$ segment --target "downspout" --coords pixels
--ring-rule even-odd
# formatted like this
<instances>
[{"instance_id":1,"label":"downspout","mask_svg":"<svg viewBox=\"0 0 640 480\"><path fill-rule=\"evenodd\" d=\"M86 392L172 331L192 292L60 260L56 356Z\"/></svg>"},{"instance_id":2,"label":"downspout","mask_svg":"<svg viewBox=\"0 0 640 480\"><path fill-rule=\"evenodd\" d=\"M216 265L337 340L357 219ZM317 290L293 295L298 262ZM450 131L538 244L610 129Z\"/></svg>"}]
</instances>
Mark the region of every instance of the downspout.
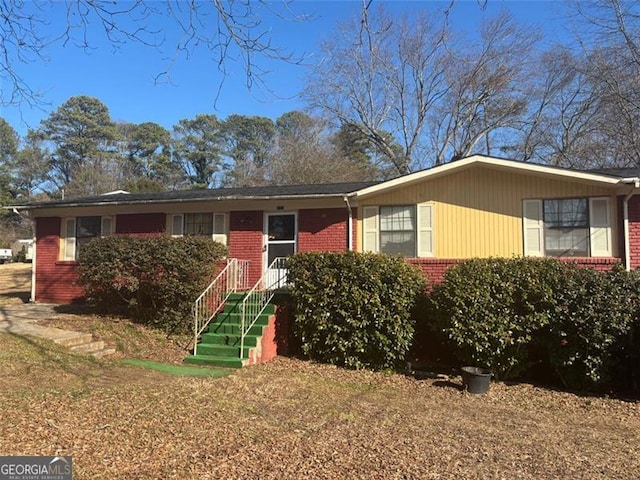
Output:
<instances>
[{"instance_id":1,"label":"downspout","mask_svg":"<svg viewBox=\"0 0 640 480\"><path fill-rule=\"evenodd\" d=\"M625 260L625 269L630 272L631 268L631 261L630 242L629 219L628 202L634 195L637 189L640 188L640 178L636 177L637 178L625 179L621 182L626 183L632 183L633 187L623 199L623 222L624 238Z\"/></svg>"},{"instance_id":2,"label":"downspout","mask_svg":"<svg viewBox=\"0 0 640 480\"><path fill-rule=\"evenodd\" d=\"M30 303L36 303L36 271L37 259L36 257L37 253L36 238L35 225L35 221L33 221L34 226L33 243L32 261L31 284L31 292Z\"/></svg>"},{"instance_id":3,"label":"downspout","mask_svg":"<svg viewBox=\"0 0 640 480\"><path fill-rule=\"evenodd\" d=\"M347 196L344 196L343 199L346 205L348 212L347 238L348 246L348 251L353 251L353 214L352 209Z\"/></svg>"}]
</instances>

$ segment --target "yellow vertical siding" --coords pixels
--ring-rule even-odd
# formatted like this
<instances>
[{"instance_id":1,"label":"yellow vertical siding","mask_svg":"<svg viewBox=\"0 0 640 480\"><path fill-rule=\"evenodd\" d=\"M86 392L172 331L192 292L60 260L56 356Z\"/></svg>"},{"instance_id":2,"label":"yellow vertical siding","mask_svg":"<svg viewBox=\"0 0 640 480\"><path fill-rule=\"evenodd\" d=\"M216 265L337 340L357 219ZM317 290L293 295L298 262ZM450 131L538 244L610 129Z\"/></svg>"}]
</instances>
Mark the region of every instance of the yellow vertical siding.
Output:
<instances>
[{"instance_id":1,"label":"yellow vertical siding","mask_svg":"<svg viewBox=\"0 0 640 480\"><path fill-rule=\"evenodd\" d=\"M548 176L521 173L475 165L469 168L436 178L428 178L412 185L407 185L360 200L358 204L360 213L365 205L397 205L430 202L435 203L434 220L434 231L435 257L440 258L458 258L523 255L522 210L522 200L529 198L561 198L603 196L610 197L609 201L614 256L618 254L617 222L615 192L612 188L552 178ZM358 235L358 249L362 250L361 235ZM359 219L358 231L362 232Z\"/></svg>"}]
</instances>

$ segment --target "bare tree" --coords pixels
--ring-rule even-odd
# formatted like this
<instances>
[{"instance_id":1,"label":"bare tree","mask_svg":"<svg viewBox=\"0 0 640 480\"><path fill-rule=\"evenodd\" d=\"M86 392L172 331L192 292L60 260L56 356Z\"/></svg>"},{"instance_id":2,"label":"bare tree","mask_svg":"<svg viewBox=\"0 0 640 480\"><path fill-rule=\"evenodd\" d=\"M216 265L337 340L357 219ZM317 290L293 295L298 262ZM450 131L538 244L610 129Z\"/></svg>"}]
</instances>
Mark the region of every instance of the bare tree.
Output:
<instances>
[{"instance_id":1,"label":"bare tree","mask_svg":"<svg viewBox=\"0 0 640 480\"><path fill-rule=\"evenodd\" d=\"M441 100L429 113L428 119L431 142L430 150L435 157L435 164L440 164L476 153L492 154L500 145L493 145L499 134L515 128L525 112L529 101L530 58L537 39L536 33L519 27L507 13L503 13L484 23L480 31L480 38L476 48L465 41L450 49L446 62L446 81L448 88Z\"/></svg>"},{"instance_id":2,"label":"bare tree","mask_svg":"<svg viewBox=\"0 0 640 480\"><path fill-rule=\"evenodd\" d=\"M428 111L446 92L448 88L444 81L445 67L445 41L447 34L446 22L425 13L414 19L405 17L397 22L380 7L371 16L368 8L362 8L362 18L342 24L333 38L322 45L323 61L309 76L305 96L312 107L341 122L359 129L388 160L401 175L411 170L412 156L421 137ZM391 132L403 148L397 151L385 131Z\"/></svg>"},{"instance_id":3,"label":"bare tree","mask_svg":"<svg viewBox=\"0 0 640 480\"><path fill-rule=\"evenodd\" d=\"M247 87L262 83L264 75L268 73L264 65L265 60L276 60L294 63L302 62L304 56L294 54L285 48L272 44L271 20L282 19L295 22L309 20L310 16L295 13L291 7L291 0L282 0L278 3L261 0L252 1L236 0L184 1L178 0L134 0L130 2L120 2L109 0L66 0L59 2L52 0L0 0L0 80L6 85L0 92L0 105L37 104L42 100L20 73L20 64L47 61L48 48L55 43L90 50L94 48L92 40L100 31L116 50L126 43L135 42L157 50L167 61L165 71L157 72L157 81L170 80L172 66L178 58L187 58L197 49L208 49L222 74L222 80L217 80L219 93L230 61L240 61L244 67ZM167 23L177 28L181 35L176 43L166 44L162 29Z\"/></svg>"},{"instance_id":4,"label":"bare tree","mask_svg":"<svg viewBox=\"0 0 640 480\"><path fill-rule=\"evenodd\" d=\"M627 165L640 165L640 91L637 86L637 80L640 76L640 6L637 2L618 0L590 0L582 2L572 1L571 5L576 14L577 29L575 33L587 62L587 72L597 94L600 105L600 113L598 117L598 132L601 138L603 160L610 164Z\"/></svg>"},{"instance_id":5,"label":"bare tree","mask_svg":"<svg viewBox=\"0 0 640 480\"><path fill-rule=\"evenodd\" d=\"M600 121L602 114L602 104L598 90L594 84L585 59L579 52L573 52L566 48L558 46L541 54L536 62L537 72L532 78L529 107L527 114L522 116L519 128L519 134L513 136L514 144L502 146L502 151L508 152L509 156L522 160L578 168L598 167L603 164Z\"/></svg>"},{"instance_id":6,"label":"bare tree","mask_svg":"<svg viewBox=\"0 0 640 480\"><path fill-rule=\"evenodd\" d=\"M503 130L515 127L526 107L527 57L538 37L534 30L520 28L508 15L503 14L485 24L476 43L463 38L454 38L448 27L448 9L441 13L427 12L397 19L389 16L380 8L374 14L364 7L362 18L342 26L337 35L323 45L323 63L310 75L305 95L312 107L346 124L358 127L396 168L397 173L404 174L416 167L441 163L477 152L489 153L499 147L491 143ZM402 147L401 153L393 149L383 131L388 131Z\"/></svg>"}]
</instances>

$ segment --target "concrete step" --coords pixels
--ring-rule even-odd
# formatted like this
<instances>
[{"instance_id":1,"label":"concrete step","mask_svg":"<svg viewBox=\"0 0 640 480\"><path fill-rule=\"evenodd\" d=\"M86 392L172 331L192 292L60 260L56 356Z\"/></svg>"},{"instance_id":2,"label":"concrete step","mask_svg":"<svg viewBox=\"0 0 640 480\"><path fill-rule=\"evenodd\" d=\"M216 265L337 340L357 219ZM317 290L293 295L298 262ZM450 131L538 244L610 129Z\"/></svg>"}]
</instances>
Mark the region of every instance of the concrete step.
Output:
<instances>
[{"instance_id":1,"label":"concrete step","mask_svg":"<svg viewBox=\"0 0 640 480\"><path fill-rule=\"evenodd\" d=\"M104 341L92 341L70 347L71 350L81 352L89 352L102 350L105 346Z\"/></svg>"},{"instance_id":2,"label":"concrete step","mask_svg":"<svg viewBox=\"0 0 640 480\"><path fill-rule=\"evenodd\" d=\"M117 350L114 348L101 348L103 349L93 351L85 352L88 354L94 357L95 358L101 358L108 355L114 354Z\"/></svg>"},{"instance_id":3,"label":"concrete step","mask_svg":"<svg viewBox=\"0 0 640 480\"><path fill-rule=\"evenodd\" d=\"M93 336L89 333L83 333L79 332L69 331L60 330L61 333L50 338L57 344L61 345L68 348L88 343L93 341Z\"/></svg>"}]
</instances>

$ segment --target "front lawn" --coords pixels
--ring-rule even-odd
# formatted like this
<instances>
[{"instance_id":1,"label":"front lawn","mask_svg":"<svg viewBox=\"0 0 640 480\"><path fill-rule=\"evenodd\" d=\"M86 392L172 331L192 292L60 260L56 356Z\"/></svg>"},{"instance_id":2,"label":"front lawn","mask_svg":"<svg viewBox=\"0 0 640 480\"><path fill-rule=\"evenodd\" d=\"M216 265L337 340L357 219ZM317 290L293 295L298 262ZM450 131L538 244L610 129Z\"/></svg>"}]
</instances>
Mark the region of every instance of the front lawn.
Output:
<instances>
[{"instance_id":1,"label":"front lawn","mask_svg":"<svg viewBox=\"0 0 640 480\"><path fill-rule=\"evenodd\" d=\"M44 342L4 334L0 334L0 453L7 454L73 455L75 478L134 479L166 478L187 479L353 478L382 479L405 478L513 478L524 479L557 478L596 478L635 479L640 477L640 403L604 398L580 396L523 385L493 384L487 396L474 396L460 391L458 377L417 380L402 375L352 371L281 357L270 363L237 371L223 378L177 376L122 364L120 359L96 361Z\"/></svg>"}]
</instances>

